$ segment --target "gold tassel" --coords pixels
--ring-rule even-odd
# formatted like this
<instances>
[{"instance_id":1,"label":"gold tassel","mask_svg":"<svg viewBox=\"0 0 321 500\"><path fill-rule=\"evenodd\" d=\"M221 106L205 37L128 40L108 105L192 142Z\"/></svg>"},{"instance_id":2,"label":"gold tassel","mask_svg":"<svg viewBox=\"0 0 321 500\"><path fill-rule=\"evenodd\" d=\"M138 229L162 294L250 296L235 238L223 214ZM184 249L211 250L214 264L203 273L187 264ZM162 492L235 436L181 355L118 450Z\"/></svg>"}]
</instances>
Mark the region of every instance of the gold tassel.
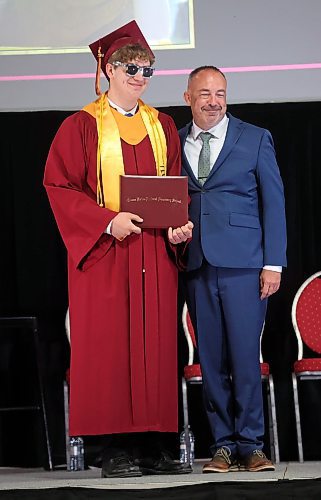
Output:
<instances>
[{"instance_id":1,"label":"gold tassel","mask_svg":"<svg viewBox=\"0 0 321 500\"><path fill-rule=\"evenodd\" d=\"M96 73L95 87L96 95L100 96L101 95L100 82L101 64L101 60L102 60L104 56L105 55L101 53L101 48L99 45L98 52L97 57L98 57Z\"/></svg>"}]
</instances>

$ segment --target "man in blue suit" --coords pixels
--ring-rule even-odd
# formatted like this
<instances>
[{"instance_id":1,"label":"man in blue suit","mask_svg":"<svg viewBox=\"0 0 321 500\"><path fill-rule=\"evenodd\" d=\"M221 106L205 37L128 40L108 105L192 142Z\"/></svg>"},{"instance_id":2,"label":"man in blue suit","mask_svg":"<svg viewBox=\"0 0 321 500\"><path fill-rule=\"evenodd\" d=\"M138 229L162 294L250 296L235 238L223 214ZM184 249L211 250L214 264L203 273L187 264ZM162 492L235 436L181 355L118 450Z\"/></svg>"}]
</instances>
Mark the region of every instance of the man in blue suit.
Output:
<instances>
[{"instance_id":1,"label":"man in blue suit","mask_svg":"<svg viewBox=\"0 0 321 500\"><path fill-rule=\"evenodd\" d=\"M286 230L283 187L275 155L272 137L269 131L239 120L226 112L226 78L220 70L212 66L204 66L196 69L190 74L184 98L192 110L193 121L180 131L183 161L182 174L189 176L190 219L194 224L193 238L189 245L187 267L187 298L189 310L197 336L199 354L202 371L206 408L213 437L212 460L204 466L203 472L226 472L240 468L250 471L274 470L274 465L263 452L264 421L259 356L261 332L266 312L267 298L279 289L282 267L286 265Z\"/></svg>"}]
</instances>

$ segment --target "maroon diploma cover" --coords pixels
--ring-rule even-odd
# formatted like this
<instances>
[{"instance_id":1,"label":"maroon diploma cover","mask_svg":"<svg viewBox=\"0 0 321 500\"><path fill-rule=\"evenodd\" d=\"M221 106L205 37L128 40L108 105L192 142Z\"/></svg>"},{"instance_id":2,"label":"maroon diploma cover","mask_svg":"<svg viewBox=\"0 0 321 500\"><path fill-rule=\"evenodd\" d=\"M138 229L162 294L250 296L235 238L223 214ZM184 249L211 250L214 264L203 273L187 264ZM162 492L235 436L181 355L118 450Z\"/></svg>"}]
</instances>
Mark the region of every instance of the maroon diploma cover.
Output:
<instances>
[{"instance_id":1,"label":"maroon diploma cover","mask_svg":"<svg viewBox=\"0 0 321 500\"><path fill-rule=\"evenodd\" d=\"M166 177L157 176L122 175L120 178L120 210L124 212L130 212L138 215L143 218L143 222L138 225L143 228L167 228L171 227L176 228L185 225L188 221L188 180L187 176L164 176Z\"/></svg>"}]
</instances>

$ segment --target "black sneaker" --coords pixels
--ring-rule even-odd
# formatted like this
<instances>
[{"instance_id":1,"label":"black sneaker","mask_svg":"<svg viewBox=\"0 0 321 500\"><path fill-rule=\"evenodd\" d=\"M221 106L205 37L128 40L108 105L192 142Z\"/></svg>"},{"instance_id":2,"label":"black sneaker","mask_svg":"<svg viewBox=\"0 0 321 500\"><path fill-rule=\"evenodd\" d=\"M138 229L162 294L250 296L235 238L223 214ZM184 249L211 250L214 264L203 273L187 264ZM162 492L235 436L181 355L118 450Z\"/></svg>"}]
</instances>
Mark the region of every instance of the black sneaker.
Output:
<instances>
[{"instance_id":1,"label":"black sneaker","mask_svg":"<svg viewBox=\"0 0 321 500\"><path fill-rule=\"evenodd\" d=\"M111 478L116 477L120 478L131 477L138 477L142 476L142 473L136 465L134 465L130 457L126 454L118 456L105 460L103 459L101 477Z\"/></svg>"},{"instance_id":2,"label":"black sneaker","mask_svg":"<svg viewBox=\"0 0 321 500\"><path fill-rule=\"evenodd\" d=\"M173 460L167 452L162 451L159 457L155 458L147 457L135 459L134 463L138 466L140 471L145 475L165 475L186 474L192 472L192 468L186 464L182 464L178 462Z\"/></svg>"}]
</instances>

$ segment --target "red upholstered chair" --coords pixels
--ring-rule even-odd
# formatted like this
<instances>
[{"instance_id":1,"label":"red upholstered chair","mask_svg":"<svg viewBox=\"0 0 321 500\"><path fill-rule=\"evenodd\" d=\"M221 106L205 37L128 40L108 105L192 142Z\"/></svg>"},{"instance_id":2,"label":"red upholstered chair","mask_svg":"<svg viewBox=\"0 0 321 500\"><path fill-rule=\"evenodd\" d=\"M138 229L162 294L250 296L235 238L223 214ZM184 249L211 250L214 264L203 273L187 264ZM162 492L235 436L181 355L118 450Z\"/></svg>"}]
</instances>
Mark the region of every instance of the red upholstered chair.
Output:
<instances>
[{"instance_id":1,"label":"red upholstered chair","mask_svg":"<svg viewBox=\"0 0 321 500\"><path fill-rule=\"evenodd\" d=\"M194 363L194 356L196 345L196 340L194 331L188 311L186 301L183 306L182 317L182 323L185 336L188 346L188 363L184 368L184 372L182 378L182 390L183 412L184 423L185 439L188 461L190 457L190 449L189 430L190 432L188 405L187 388L188 384L202 384L202 375L200 365L199 363Z\"/></svg>"},{"instance_id":2,"label":"red upholstered chair","mask_svg":"<svg viewBox=\"0 0 321 500\"><path fill-rule=\"evenodd\" d=\"M187 388L189 384L202 384L202 377L201 368L199 363L194 363L194 356L196 345L196 340L194 331L186 303L183 305L182 318L182 323L188 346L188 363L184 368L184 373L182 379L182 393L183 405L184 427L186 439L186 446L188 446L189 415L188 410ZM263 383L266 384L268 408L269 426L269 435L271 459L276 463L280 463L276 412L274 386L273 377L270 371L269 363L263 361L261 349L260 350L261 379ZM264 328L263 324L261 335L261 340Z\"/></svg>"},{"instance_id":3,"label":"red upholstered chair","mask_svg":"<svg viewBox=\"0 0 321 500\"><path fill-rule=\"evenodd\" d=\"M297 338L298 346L298 356L293 367L292 377L294 400L296 422L299 462L304 462L301 428L300 410L298 392L298 381L316 380L321 378L321 357L308 358L304 356L304 346L306 346L319 355L321 354L321 270L308 278L301 286L298 290L294 298L292 306L292 323Z\"/></svg>"}]
</instances>

